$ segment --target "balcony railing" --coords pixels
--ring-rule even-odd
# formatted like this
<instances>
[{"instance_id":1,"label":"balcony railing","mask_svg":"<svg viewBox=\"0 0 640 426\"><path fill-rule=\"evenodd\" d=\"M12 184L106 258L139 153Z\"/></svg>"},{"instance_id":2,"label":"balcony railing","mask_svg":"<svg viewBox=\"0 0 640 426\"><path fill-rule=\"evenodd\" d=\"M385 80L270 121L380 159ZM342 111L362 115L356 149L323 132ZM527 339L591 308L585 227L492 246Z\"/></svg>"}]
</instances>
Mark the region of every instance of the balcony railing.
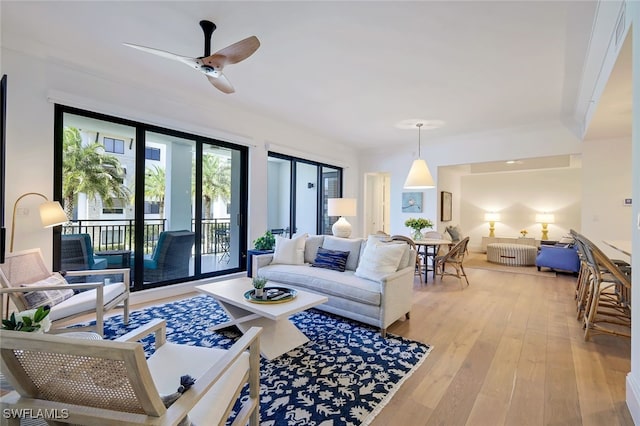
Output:
<instances>
[{"instance_id":1,"label":"balcony railing","mask_svg":"<svg viewBox=\"0 0 640 426\"><path fill-rule=\"evenodd\" d=\"M101 219L97 220L91 219L75 220L63 225L62 234L71 234L86 233L91 236L94 251L119 250L135 250L134 219ZM229 253L230 246L230 220L226 218L202 219L201 254L211 254ZM150 219L145 221L143 234L145 254L152 253L157 243L159 234L166 229L166 219ZM192 219L192 231L195 226L195 220Z\"/></svg>"}]
</instances>

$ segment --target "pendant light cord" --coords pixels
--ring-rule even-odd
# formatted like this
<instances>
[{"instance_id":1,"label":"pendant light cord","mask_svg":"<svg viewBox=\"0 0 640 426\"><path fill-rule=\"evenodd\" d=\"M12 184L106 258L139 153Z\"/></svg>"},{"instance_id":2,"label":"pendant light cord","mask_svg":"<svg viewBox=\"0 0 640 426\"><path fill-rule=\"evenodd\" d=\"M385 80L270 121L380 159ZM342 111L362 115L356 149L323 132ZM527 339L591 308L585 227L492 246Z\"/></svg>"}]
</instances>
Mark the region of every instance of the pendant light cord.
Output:
<instances>
[{"instance_id":1,"label":"pendant light cord","mask_svg":"<svg viewBox=\"0 0 640 426\"><path fill-rule=\"evenodd\" d=\"M417 123L416 126L418 127L419 133L419 139L418 154L418 158L421 158L421 128L423 125L423 123Z\"/></svg>"}]
</instances>

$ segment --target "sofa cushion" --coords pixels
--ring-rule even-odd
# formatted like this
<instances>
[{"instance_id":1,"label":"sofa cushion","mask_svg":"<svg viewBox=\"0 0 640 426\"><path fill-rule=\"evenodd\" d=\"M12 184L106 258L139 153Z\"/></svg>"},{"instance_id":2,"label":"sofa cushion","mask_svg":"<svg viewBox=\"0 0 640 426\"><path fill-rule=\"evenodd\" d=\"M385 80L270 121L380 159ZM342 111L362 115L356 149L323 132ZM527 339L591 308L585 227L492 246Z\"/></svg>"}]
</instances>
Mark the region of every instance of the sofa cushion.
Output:
<instances>
[{"instance_id":1,"label":"sofa cushion","mask_svg":"<svg viewBox=\"0 0 640 426\"><path fill-rule=\"evenodd\" d=\"M374 280L379 280L386 275L390 274L397 271L402 257L408 246L407 244L390 244L386 243L374 244L370 241L366 247L359 265L354 275L364 278Z\"/></svg>"},{"instance_id":2,"label":"sofa cushion","mask_svg":"<svg viewBox=\"0 0 640 426\"><path fill-rule=\"evenodd\" d=\"M322 245L323 248L331 250L335 250L349 252L346 266L346 270L355 271L358 265L360 255L360 251L363 239L352 239L329 236L325 236Z\"/></svg>"},{"instance_id":3,"label":"sofa cushion","mask_svg":"<svg viewBox=\"0 0 640 426\"><path fill-rule=\"evenodd\" d=\"M304 257L304 263L313 263L315 260L317 252L319 247L321 247L324 240L324 235L312 235L307 238L305 242Z\"/></svg>"},{"instance_id":4,"label":"sofa cushion","mask_svg":"<svg viewBox=\"0 0 640 426\"><path fill-rule=\"evenodd\" d=\"M272 263L281 264L304 264L304 257L305 241L307 237L307 233L302 235L289 239L276 235L275 238L275 249Z\"/></svg>"},{"instance_id":5,"label":"sofa cushion","mask_svg":"<svg viewBox=\"0 0 640 426\"><path fill-rule=\"evenodd\" d=\"M409 266L411 252L410 247L405 241L392 240L387 236L382 235L385 238L381 238L377 235L370 235L367 240L363 243L361 252L360 257L360 261L362 261L362 256L367 245L372 244L394 244L403 245L405 249L398 266L397 270L403 269Z\"/></svg>"},{"instance_id":6,"label":"sofa cushion","mask_svg":"<svg viewBox=\"0 0 640 426\"><path fill-rule=\"evenodd\" d=\"M315 260L311 266L316 267L333 270L344 273L349 252L345 252L336 250L330 250L320 247L319 246Z\"/></svg>"},{"instance_id":7,"label":"sofa cushion","mask_svg":"<svg viewBox=\"0 0 640 426\"><path fill-rule=\"evenodd\" d=\"M379 282L373 281L355 276L353 271L338 272L326 269L310 267L306 265L278 265L271 264L258 270L258 275L279 283L310 291L315 291L333 298L349 300L370 305L379 306L381 302L381 287Z\"/></svg>"}]
</instances>

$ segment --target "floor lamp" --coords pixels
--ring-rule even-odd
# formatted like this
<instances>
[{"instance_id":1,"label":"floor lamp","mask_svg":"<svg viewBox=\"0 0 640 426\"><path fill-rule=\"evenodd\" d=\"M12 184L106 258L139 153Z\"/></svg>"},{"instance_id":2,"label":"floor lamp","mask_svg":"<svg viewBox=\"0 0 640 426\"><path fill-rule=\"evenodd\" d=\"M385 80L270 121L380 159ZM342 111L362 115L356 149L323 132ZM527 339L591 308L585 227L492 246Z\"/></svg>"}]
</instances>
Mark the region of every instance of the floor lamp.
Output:
<instances>
[{"instance_id":1,"label":"floor lamp","mask_svg":"<svg viewBox=\"0 0 640 426\"><path fill-rule=\"evenodd\" d=\"M30 195L35 195L41 197L45 200L39 207L40 216L43 227L47 228L57 226L67 222L68 219L62 207L58 201L49 201L47 197L42 194L34 192L30 192L22 195L18 198L14 204L13 210L9 253L13 252L14 242L17 207L20 201L24 198Z\"/></svg>"}]
</instances>

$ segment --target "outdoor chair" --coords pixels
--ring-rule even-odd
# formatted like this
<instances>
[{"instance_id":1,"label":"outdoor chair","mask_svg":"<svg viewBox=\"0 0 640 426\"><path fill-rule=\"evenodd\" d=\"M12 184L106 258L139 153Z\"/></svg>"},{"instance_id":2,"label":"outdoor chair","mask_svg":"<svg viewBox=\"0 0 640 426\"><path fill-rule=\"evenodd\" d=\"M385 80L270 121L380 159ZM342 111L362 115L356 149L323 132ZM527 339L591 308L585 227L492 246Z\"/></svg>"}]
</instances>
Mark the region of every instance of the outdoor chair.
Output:
<instances>
[{"instance_id":1,"label":"outdoor chair","mask_svg":"<svg viewBox=\"0 0 640 426\"><path fill-rule=\"evenodd\" d=\"M454 246L445 254L441 256L437 256L435 259L435 265L436 275L440 275L441 281L445 275L448 275L458 277L462 286L462 278L464 277L468 287L469 282L463 266L464 257L467 250L467 246L469 241L469 237L466 237L459 242ZM455 270L455 272L448 272L445 267L450 264Z\"/></svg>"},{"instance_id":2,"label":"outdoor chair","mask_svg":"<svg viewBox=\"0 0 640 426\"><path fill-rule=\"evenodd\" d=\"M215 231L216 239L218 247L220 253L222 253L220 257L220 262L226 259L226 263L230 262L230 237L228 229L216 229Z\"/></svg>"},{"instance_id":3,"label":"outdoor chair","mask_svg":"<svg viewBox=\"0 0 640 426\"><path fill-rule=\"evenodd\" d=\"M189 276L189 263L195 241L195 235L192 231L183 230L179 231L167 231L161 232L158 238L158 242L152 254L144 259L144 282L150 282L163 281L182 278Z\"/></svg>"},{"instance_id":4,"label":"outdoor chair","mask_svg":"<svg viewBox=\"0 0 640 426\"><path fill-rule=\"evenodd\" d=\"M50 305L49 317L52 322L52 329L69 320L85 314L95 314L96 324L78 329L94 329L96 333L103 335L103 318L105 312L119 305L124 305L124 322L128 324L129 314L129 293L130 269L91 270L87 271L67 271L66 276L78 277L98 274L122 274L123 281L106 285L102 282L79 283L69 284L58 274L54 274L46 267L39 248L7 254L4 264L0 264L0 317L4 318L3 311L5 295L8 295L18 311L22 311L44 305ZM9 310L7 305L7 316Z\"/></svg>"},{"instance_id":5,"label":"outdoor chair","mask_svg":"<svg viewBox=\"0 0 640 426\"><path fill-rule=\"evenodd\" d=\"M66 234L61 236L61 270L65 271L72 270L107 269L107 259L94 257L93 246L90 234Z\"/></svg>"},{"instance_id":6,"label":"outdoor chair","mask_svg":"<svg viewBox=\"0 0 640 426\"><path fill-rule=\"evenodd\" d=\"M0 330L1 345L0 354L2 371L15 390L3 396L0 401L3 413L21 409L23 413L40 412L47 409L50 416L55 415L55 424L112 425L177 425L186 417L196 425L224 425L244 385L249 383L249 395L244 399L233 425L259 425L259 337L261 328L252 327L228 350L170 343L166 341L166 321L157 319L115 340L93 340L55 335ZM136 341L155 332L155 352L146 360L142 344ZM194 378L196 382L181 394L176 392L185 374ZM8 425L20 425L20 419L8 416ZM174 400L173 404L168 404L167 399Z\"/></svg>"}]
</instances>

